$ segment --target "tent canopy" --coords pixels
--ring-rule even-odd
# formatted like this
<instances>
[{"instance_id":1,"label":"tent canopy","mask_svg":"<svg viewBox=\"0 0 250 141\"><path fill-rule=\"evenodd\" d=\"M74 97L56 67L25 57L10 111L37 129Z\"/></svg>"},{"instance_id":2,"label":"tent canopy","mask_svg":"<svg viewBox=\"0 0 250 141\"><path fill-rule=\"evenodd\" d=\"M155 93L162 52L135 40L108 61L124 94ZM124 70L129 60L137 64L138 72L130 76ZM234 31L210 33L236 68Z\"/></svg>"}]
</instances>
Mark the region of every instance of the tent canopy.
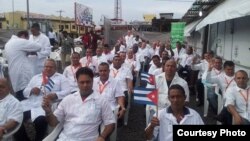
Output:
<instances>
[{"instance_id":1,"label":"tent canopy","mask_svg":"<svg viewBox=\"0 0 250 141\"><path fill-rule=\"evenodd\" d=\"M242 17L249 15L250 15L250 0L225 0L224 2L217 6L214 10L209 13L207 17L204 18L196 27L196 31L197 31L209 24L212 24L237 18Z\"/></svg>"},{"instance_id":2,"label":"tent canopy","mask_svg":"<svg viewBox=\"0 0 250 141\"><path fill-rule=\"evenodd\" d=\"M184 36L186 37L191 36L190 34L195 30L196 26L196 25L200 23L201 19L196 21L195 21L185 26L184 32Z\"/></svg>"}]
</instances>

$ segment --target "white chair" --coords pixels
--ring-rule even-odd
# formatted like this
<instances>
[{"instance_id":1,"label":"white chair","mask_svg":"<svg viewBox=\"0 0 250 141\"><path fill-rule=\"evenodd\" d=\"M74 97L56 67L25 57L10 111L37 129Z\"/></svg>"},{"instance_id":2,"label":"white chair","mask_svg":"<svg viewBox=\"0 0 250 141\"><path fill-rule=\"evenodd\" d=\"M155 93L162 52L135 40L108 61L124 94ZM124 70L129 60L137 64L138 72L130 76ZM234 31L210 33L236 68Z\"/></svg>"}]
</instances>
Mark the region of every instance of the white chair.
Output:
<instances>
[{"instance_id":1,"label":"white chair","mask_svg":"<svg viewBox=\"0 0 250 141\"><path fill-rule=\"evenodd\" d=\"M216 84L214 84L203 82L204 88L204 112L203 116L206 117L208 113L209 103L208 99L207 98L208 90L209 88L213 88L217 89L215 88L219 86Z\"/></svg>"},{"instance_id":2,"label":"white chair","mask_svg":"<svg viewBox=\"0 0 250 141\"><path fill-rule=\"evenodd\" d=\"M76 47L74 48L75 52L76 52L80 54L82 52L82 48L80 47Z\"/></svg>"},{"instance_id":3,"label":"white chair","mask_svg":"<svg viewBox=\"0 0 250 141\"><path fill-rule=\"evenodd\" d=\"M15 127L16 128L6 134L3 135L2 139L5 140L9 140L7 139L12 138L13 135L18 131L22 124L23 123L17 123L19 124ZM22 122L23 118L23 116L21 120Z\"/></svg>"},{"instance_id":4,"label":"white chair","mask_svg":"<svg viewBox=\"0 0 250 141\"><path fill-rule=\"evenodd\" d=\"M130 93L128 93L128 104L126 110L127 108L124 118L124 125L127 126L128 122L128 118L131 104L131 100L132 94Z\"/></svg>"},{"instance_id":5,"label":"white chair","mask_svg":"<svg viewBox=\"0 0 250 141\"><path fill-rule=\"evenodd\" d=\"M60 53L56 52L51 52L50 54L50 58L55 60L56 61L60 61L61 60Z\"/></svg>"},{"instance_id":6,"label":"white chair","mask_svg":"<svg viewBox=\"0 0 250 141\"><path fill-rule=\"evenodd\" d=\"M47 137L42 140L44 141L52 141L56 140L58 136L63 129L63 123L58 123L56 127L54 129Z\"/></svg>"}]
</instances>

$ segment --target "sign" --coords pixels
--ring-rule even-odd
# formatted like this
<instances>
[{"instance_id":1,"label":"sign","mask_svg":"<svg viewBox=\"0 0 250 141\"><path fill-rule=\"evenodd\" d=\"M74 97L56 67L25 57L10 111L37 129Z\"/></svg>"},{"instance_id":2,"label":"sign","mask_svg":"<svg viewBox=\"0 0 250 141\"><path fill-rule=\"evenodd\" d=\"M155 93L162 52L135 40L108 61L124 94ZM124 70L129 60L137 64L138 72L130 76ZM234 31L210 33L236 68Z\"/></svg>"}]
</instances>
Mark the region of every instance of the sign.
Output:
<instances>
[{"instance_id":1,"label":"sign","mask_svg":"<svg viewBox=\"0 0 250 141\"><path fill-rule=\"evenodd\" d=\"M75 21L76 25L80 25L91 26L92 24L93 15L93 11L92 8L90 8L84 5L77 3L75 3Z\"/></svg>"}]
</instances>

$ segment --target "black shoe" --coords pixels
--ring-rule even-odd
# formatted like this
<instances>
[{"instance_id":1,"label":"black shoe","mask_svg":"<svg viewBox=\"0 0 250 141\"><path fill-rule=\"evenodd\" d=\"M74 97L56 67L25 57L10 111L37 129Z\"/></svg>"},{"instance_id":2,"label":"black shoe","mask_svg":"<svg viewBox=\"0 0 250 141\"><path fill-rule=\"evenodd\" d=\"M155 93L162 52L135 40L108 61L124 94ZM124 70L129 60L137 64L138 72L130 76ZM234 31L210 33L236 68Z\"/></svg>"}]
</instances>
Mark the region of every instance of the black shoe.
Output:
<instances>
[{"instance_id":1,"label":"black shoe","mask_svg":"<svg viewBox=\"0 0 250 141\"><path fill-rule=\"evenodd\" d=\"M222 122L223 122L223 117L220 113L219 115L217 115L214 117L217 121Z\"/></svg>"}]
</instances>

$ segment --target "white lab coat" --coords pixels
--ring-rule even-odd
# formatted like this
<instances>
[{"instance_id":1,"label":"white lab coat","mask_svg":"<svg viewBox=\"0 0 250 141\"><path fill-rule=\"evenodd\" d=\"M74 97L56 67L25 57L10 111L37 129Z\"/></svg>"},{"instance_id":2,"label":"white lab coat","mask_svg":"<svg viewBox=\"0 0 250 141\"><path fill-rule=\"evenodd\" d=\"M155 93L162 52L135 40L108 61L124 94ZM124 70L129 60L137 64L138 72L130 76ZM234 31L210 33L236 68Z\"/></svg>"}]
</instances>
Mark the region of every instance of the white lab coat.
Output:
<instances>
[{"instance_id":1,"label":"white lab coat","mask_svg":"<svg viewBox=\"0 0 250 141\"><path fill-rule=\"evenodd\" d=\"M15 93L16 92L22 90L26 87L29 82L34 74L33 68L33 64L31 63L30 62L28 56L27 58L27 53L30 52L35 52L40 50L41 49L41 45L38 44L25 39L20 38L14 35L13 35L10 40L6 43L5 48L5 52L8 63L9 70L9 74L11 81L12 86Z\"/></svg>"},{"instance_id":2,"label":"white lab coat","mask_svg":"<svg viewBox=\"0 0 250 141\"><path fill-rule=\"evenodd\" d=\"M30 57L30 61L34 64L34 70L35 74L40 74L42 72L44 65L46 59L47 59L51 52L51 47L50 42L48 37L42 33L39 34L41 35L36 36L30 35L30 36L29 40L34 41L40 44L42 47L40 51L40 52L37 53L37 56L31 55L32 56L28 56Z\"/></svg>"}]
</instances>

